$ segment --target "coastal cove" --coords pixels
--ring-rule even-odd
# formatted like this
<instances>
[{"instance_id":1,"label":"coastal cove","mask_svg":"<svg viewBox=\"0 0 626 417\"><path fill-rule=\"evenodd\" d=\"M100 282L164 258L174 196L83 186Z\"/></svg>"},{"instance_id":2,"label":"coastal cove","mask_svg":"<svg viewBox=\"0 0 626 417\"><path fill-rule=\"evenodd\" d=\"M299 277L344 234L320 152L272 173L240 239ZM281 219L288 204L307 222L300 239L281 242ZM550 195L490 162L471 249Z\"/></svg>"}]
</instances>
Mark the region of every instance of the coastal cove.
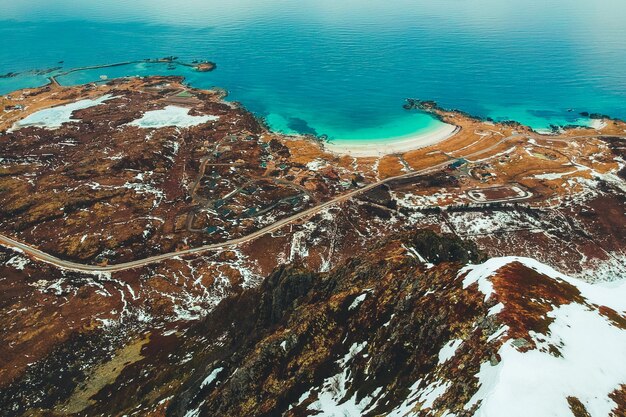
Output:
<instances>
[{"instance_id":1,"label":"coastal cove","mask_svg":"<svg viewBox=\"0 0 626 417\"><path fill-rule=\"evenodd\" d=\"M543 132L553 125L591 125L591 120L579 116L581 112L597 113L626 119L626 76L620 69L626 65L626 53L619 40L626 38L626 30L621 23L626 17L626 5L610 0L589 2L557 0L548 5L535 0L505 7L495 0L394 2L393 6L377 0L364 5L350 0L339 5L329 1L295 3L282 0L268 0L257 6L245 0L226 5L213 1L188 1L175 5L161 0L131 4L114 0L104 5L94 1L83 2L80 7L67 7L67 0L55 0L44 3L28 0L6 6L0 16L0 30L6 45L0 52L0 74L15 72L16 76L0 78L0 93L45 85L47 75L29 70L60 67L59 72L111 62L137 61L147 57L178 56L182 62L209 59L219 64L217 71L202 74L191 67L145 62L73 72L56 78L64 86L127 76L181 75L192 88L224 87L229 93L229 100L239 102L266 121L273 130L289 134L306 134L329 137L331 147L371 147L373 143L398 146L410 137L428 137L445 127L426 113L401 109L406 97L434 100L445 108L458 109L480 117L516 121ZM567 58L573 49L588 58L574 62Z\"/></svg>"},{"instance_id":2,"label":"coastal cove","mask_svg":"<svg viewBox=\"0 0 626 417\"><path fill-rule=\"evenodd\" d=\"M325 151L339 155L348 155L354 157L383 157L387 155L399 155L406 152L432 146L450 138L460 131L461 127L442 121L428 109L430 105L438 107L434 101L424 101L425 107L418 100L407 98L402 116L397 116L383 125L358 127L353 129L327 127L321 128L322 132L334 132L330 135L313 130L304 119L298 118L291 122L278 114L269 114L264 117L257 115L266 126L275 132L293 136L298 140L302 138L315 138L324 144ZM216 69L217 64L206 60L195 60L189 63L178 60L179 57L170 56L161 58L147 58L142 60L119 63L96 65L65 70L59 67L6 74L1 79L20 79L25 76L34 75L41 78L40 83L46 80L42 87L49 88L77 86L83 84L99 85L114 80L138 78L148 78L157 75L172 75L172 71L186 74L180 77L192 88L186 77L197 80ZM50 124L54 127L70 120L72 105L67 110L62 106L45 109L42 116L34 115L46 119L31 121L27 119L16 124L39 125ZM562 127L573 127L601 129L607 124L602 120L610 116L584 113L573 122ZM162 110L168 117L181 121L189 117L184 108L178 108L181 112L172 108ZM550 125L550 129L537 129L537 133L548 134L557 134L563 130L559 125ZM211 87L217 92L226 96L228 92L218 87ZM117 73L116 78L111 78L102 71ZM159 123L160 115L155 120L146 122L150 124ZM488 123L493 123L493 118L483 118ZM181 101L186 101L188 96L180 96ZM22 91L28 94L28 87ZM515 125L519 122L509 121ZM60 120L52 120L57 116ZM11 99L11 95L4 97Z\"/></svg>"}]
</instances>

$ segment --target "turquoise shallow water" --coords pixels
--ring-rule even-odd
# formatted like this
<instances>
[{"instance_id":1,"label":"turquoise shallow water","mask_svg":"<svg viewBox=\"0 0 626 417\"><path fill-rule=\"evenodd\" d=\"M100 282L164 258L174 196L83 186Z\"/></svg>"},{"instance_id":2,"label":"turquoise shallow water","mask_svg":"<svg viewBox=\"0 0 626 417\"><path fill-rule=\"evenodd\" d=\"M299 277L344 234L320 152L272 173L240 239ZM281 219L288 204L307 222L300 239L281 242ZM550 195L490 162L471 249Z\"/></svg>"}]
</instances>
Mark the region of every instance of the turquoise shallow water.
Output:
<instances>
[{"instance_id":1,"label":"turquoise shallow water","mask_svg":"<svg viewBox=\"0 0 626 417\"><path fill-rule=\"evenodd\" d=\"M218 70L206 75L182 68L171 71L164 66L140 65L74 73L61 79L65 84L80 83L108 77L162 73L184 75L192 85L200 87L222 86L230 91L230 96L269 121L272 127L289 132L324 134L336 139L367 141L435 129L437 122L425 114L407 113L401 108L405 97L437 100L443 106L501 120L514 119L540 129L552 124L585 123L576 116L583 110L626 119L626 2L619 0L529 0L513 2L498 0L366 0L268 0L262 1L166 0L83 0L24 0L3 3L0 9L0 73L56 66L60 60L64 68L172 55L179 56L181 60L208 59L218 62ZM43 76L26 75L0 80L0 93L45 83Z\"/></svg>"}]
</instances>

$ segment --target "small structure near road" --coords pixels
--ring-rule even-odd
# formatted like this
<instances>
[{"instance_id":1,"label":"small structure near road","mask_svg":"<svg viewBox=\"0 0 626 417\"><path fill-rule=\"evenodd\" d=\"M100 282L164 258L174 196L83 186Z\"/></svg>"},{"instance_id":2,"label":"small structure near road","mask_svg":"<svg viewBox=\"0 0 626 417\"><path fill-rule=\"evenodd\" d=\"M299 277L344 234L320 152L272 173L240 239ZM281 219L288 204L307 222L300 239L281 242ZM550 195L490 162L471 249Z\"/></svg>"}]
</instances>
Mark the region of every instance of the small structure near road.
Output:
<instances>
[{"instance_id":1,"label":"small structure near road","mask_svg":"<svg viewBox=\"0 0 626 417\"><path fill-rule=\"evenodd\" d=\"M468 162L466 159L462 158L458 158L447 167L451 170L455 170L466 164Z\"/></svg>"}]
</instances>

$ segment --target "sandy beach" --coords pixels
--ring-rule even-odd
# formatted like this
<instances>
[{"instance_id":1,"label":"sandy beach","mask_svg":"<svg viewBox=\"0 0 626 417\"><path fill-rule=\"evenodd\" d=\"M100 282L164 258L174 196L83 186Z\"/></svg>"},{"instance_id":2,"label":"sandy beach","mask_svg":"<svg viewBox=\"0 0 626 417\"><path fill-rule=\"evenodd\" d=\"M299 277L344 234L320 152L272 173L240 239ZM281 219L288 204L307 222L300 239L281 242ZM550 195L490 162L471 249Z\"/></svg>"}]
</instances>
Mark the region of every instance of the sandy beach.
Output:
<instances>
[{"instance_id":1,"label":"sandy beach","mask_svg":"<svg viewBox=\"0 0 626 417\"><path fill-rule=\"evenodd\" d=\"M457 132L458 127L450 124L443 124L433 131L422 133L418 133L401 137L376 140L361 141L353 140L338 140L325 144L325 150L337 154L345 154L357 157L368 157L383 156L389 154L398 154L433 145L449 138Z\"/></svg>"}]
</instances>

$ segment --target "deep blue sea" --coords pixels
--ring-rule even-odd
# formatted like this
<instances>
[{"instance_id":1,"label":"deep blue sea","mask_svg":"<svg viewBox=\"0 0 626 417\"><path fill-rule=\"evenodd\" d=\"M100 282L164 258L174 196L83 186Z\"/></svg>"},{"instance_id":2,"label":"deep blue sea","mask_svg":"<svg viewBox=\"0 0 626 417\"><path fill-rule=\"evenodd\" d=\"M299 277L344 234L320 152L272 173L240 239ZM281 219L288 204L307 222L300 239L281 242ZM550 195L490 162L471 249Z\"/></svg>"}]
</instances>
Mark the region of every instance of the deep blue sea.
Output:
<instances>
[{"instance_id":1,"label":"deep blue sea","mask_svg":"<svg viewBox=\"0 0 626 417\"><path fill-rule=\"evenodd\" d=\"M166 66L140 65L75 73L60 80L69 85L121 75L182 74L196 87L220 86L230 91L230 99L239 101L282 131L323 134L338 139L369 139L398 136L432 128L438 123L425 114L407 112L401 108L406 97L435 100L443 106L497 119L513 119L540 129L552 124L585 123L577 117L580 111L598 112L626 119L626 0L155 0L0 0L0 74L56 66L60 60L64 68L174 55L185 61L202 58L216 62L219 68L211 73L198 73L188 69L167 70ZM25 75L0 80L0 94L45 83L43 76Z\"/></svg>"}]
</instances>

